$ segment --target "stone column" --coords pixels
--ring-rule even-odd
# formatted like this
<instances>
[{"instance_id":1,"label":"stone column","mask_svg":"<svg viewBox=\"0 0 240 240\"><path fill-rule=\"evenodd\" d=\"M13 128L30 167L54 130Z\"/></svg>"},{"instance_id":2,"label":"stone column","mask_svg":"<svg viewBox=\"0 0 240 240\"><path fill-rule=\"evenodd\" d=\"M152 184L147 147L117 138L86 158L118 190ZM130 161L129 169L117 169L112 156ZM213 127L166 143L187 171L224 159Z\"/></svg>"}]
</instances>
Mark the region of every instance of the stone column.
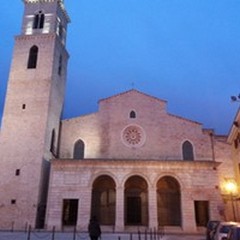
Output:
<instances>
[{"instance_id":1,"label":"stone column","mask_svg":"<svg viewBox=\"0 0 240 240\"><path fill-rule=\"evenodd\" d=\"M157 209L157 195L155 187L149 187L149 201L148 205L149 211L148 209L149 213L149 228L155 229L153 228L156 228L157 230L158 226L158 222Z\"/></svg>"},{"instance_id":2,"label":"stone column","mask_svg":"<svg viewBox=\"0 0 240 240\"><path fill-rule=\"evenodd\" d=\"M124 231L124 188L122 187L117 187L116 190L116 216L115 227L115 231L120 231L118 232Z\"/></svg>"}]
</instances>

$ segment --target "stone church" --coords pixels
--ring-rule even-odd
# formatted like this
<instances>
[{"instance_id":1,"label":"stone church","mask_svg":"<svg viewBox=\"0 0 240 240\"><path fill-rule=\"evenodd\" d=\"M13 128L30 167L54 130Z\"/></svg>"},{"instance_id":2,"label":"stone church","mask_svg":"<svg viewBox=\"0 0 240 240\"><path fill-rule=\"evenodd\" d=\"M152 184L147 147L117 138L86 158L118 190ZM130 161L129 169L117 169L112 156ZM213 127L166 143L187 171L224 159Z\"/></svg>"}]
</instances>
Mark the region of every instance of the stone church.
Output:
<instances>
[{"instance_id":1,"label":"stone church","mask_svg":"<svg viewBox=\"0 0 240 240\"><path fill-rule=\"evenodd\" d=\"M67 26L70 20L62 0L23 0L25 7L20 35L15 37L15 43L7 91L0 135L0 229L24 229L28 226L50 229L54 226L59 230L75 226L81 231L86 231L89 219L93 215L97 217L104 231L130 232L140 229L164 227L168 231L192 233L200 231L206 224L209 219L239 220L238 203L239 190L230 194L225 187L227 183L239 184L239 155L240 135L239 131L240 117L238 113L228 136L219 136L211 129L204 129L201 123L168 113L166 101L133 89L99 101L99 110L95 113L61 121L66 81L67 64L69 55L66 49Z\"/></svg>"}]
</instances>

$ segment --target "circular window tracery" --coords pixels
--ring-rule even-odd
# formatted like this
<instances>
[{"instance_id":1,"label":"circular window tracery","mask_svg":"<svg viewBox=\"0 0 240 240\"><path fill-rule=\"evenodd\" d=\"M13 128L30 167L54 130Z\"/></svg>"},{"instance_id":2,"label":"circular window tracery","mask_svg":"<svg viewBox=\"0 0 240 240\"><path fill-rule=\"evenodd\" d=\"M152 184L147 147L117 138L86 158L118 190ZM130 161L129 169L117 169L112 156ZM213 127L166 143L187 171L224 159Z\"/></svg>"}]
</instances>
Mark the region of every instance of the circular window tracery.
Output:
<instances>
[{"instance_id":1,"label":"circular window tracery","mask_svg":"<svg viewBox=\"0 0 240 240\"><path fill-rule=\"evenodd\" d=\"M124 144L129 147L139 147L143 145L145 141L145 135L144 131L140 126L134 125L129 125L131 126L127 126L124 130L123 128L122 135L122 139Z\"/></svg>"}]
</instances>

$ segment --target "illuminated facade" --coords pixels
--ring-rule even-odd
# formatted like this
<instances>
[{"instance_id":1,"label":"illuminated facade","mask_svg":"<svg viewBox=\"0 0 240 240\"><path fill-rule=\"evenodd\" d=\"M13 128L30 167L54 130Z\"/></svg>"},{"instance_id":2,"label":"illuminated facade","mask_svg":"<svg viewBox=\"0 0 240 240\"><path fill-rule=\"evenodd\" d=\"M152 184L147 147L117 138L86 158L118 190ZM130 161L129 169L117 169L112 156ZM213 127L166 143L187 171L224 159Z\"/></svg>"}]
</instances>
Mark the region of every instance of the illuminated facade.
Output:
<instances>
[{"instance_id":1,"label":"illuminated facade","mask_svg":"<svg viewBox=\"0 0 240 240\"><path fill-rule=\"evenodd\" d=\"M69 19L61 0L25 0L25 9L21 35L17 35L10 74L0 138L1 159L0 164L0 214L5 217L0 219L0 229L7 229L11 228L24 229L28 226L62 229L71 226L76 226L80 230L86 230L90 215L96 215L101 224L103 231L130 231L139 229L165 227L168 231L185 232L196 232L204 226L209 219L232 219L233 215L226 199L228 193L223 184L232 180L239 184L239 171L236 167L239 162L239 149L234 151L232 143L239 134L239 128L233 127L230 136L216 136L213 130L203 129L200 123L168 113L166 109L167 102L133 89L99 101L99 112L66 120L60 120L64 96L68 55L65 45ZM234 196L237 201L238 189ZM239 125L239 117L235 120ZM240 217L235 213L236 219Z\"/></svg>"}]
</instances>

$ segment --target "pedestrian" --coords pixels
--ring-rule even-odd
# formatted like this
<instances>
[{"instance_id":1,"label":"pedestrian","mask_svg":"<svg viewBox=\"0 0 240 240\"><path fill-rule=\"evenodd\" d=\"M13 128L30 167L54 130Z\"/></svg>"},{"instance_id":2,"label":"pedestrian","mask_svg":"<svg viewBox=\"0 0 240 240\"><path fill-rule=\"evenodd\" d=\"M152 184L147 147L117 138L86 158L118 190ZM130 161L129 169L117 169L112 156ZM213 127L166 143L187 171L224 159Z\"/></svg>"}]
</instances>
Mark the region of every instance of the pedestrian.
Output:
<instances>
[{"instance_id":1,"label":"pedestrian","mask_svg":"<svg viewBox=\"0 0 240 240\"><path fill-rule=\"evenodd\" d=\"M89 237L90 235L91 240L99 240L97 239L101 238L101 231L100 226L97 220L96 216L93 216L90 220L88 227Z\"/></svg>"}]
</instances>

